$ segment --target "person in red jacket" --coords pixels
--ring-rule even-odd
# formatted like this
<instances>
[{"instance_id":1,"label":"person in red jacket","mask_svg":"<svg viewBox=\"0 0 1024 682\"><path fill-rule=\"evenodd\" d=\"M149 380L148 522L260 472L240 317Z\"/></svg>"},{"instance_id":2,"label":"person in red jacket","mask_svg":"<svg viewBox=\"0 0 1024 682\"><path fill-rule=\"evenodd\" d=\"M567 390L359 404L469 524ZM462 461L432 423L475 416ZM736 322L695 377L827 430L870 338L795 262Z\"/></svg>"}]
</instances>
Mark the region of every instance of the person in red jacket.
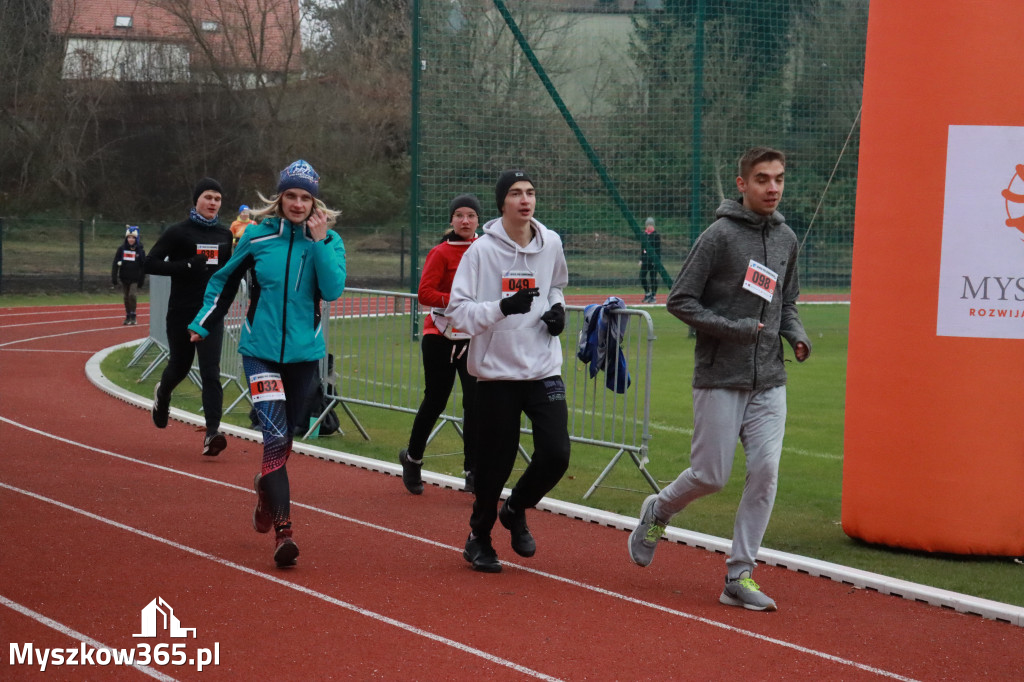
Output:
<instances>
[{"instance_id":1,"label":"person in red jacket","mask_svg":"<svg viewBox=\"0 0 1024 682\"><path fill-rule=\"evenodd\" d=\"M476 239L481 207L478 198L471 194L460 194L453 199L449 206L451 228L445 232L443 240L428 253L418 287L418 303L432 308L425 318L421 348L425 383L424 396L415 418L407 447L399 452L399 460L403 468L402 482L410 493L418 495L424 491L421 473L423 455L429 435L447 403L458 372L463 393L463 425L465 490L473 493L476 452L475 379L467 370L469 336L456 329L443 315L449 301L452 282L459 263L468 246Z\"/></svg>"}]
</instances>

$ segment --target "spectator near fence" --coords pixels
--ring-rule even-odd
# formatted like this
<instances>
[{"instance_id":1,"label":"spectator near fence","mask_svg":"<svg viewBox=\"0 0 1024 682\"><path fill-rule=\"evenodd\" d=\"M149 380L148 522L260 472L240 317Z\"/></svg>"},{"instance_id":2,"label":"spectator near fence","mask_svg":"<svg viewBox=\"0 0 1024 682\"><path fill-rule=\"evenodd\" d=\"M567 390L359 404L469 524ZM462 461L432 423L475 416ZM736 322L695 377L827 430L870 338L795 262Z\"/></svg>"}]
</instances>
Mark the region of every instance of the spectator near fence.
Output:
<instances>
[{"instance_id":1,"label":"spectator near fence","mask_svg":"<svg viewBox=\"0 0 1024 682\"><path fill-rule=\"evenodd\" d=\"M669 293L667 310L697 330L693 384L694 425L689 468L661 492L644 500L639 521L627 544L633 562L647 567L668 522L696 499L721 490L729 479L738 438L742 443L746 459L746 482L736 515L722 603L762 611L776 611L776 603L761 591L751 577L774 502L786 420L786 373L783 361L782 337L790 343L799 362L808 358L811 346L795 307L799 291L797 267L798 241L776 209L784 188L785 158L781 152L763 147L749 149L741 158L736 182L742 200L725 199L716 211L718 219L696 241Z\"/></svg>"},{"instance_id":2,"label":"spectator near fence","mask_svg":"<svg viewBox=\"0 0 1024 682\"><path fill-rule=\"evenodd\" d=\"M403 483L409 492L417 495L423 492L421 473L423 455L430 432L446 405L458 374L462 388L463 406L463 437L464 445L463 468L466 492L474 492L477 444L476 436L475 379L467 369L468 334L457 329L443 314L450 300L451 287L459 262L475 239L481 211L479 200L473 194L459 194L449 203L450 227L439 244L428 253L420 280L417 297L420 304L431 307L431 312L424 319L421 353L424 370L424 396L415 417L407 448L400 450L399 460L403 467Z\"/></svg>"},{"instance_id":3,"label":"spectator near fence","mask_svg":"<svg viewBox=\"0 0 1024 682\"><path fill-rule=\"evenodd\" d=\"M146 254L141 242L139 227L127 225L123 244L116 251L113 262L111 274L111 286L121 285L126 316L123 325L136 325L137 290L144 283L145 275L144 269Z\"/></svg>"},{"instance_id":4,"label":"spectator near fence","mask_svg":"<svg viewBox=\"0 0 1024 682\"><path fill-rule=\"evenodd\" d=\"M645 242L641 248L640 271L640 282L645 293L643 303L655 303L658 287L658 266L660 262L661 242L660 236L656 230L654 217L647 217L645 223Z\"/></svg>"},{"instance_id":5,"label":"spectator near fence","mask_svg":"<svg viewBox=\"0 0 1024 682\"><path fill-rule=\"evenodd\" d=\"M290 514L290 489L286 467L296 425L308 425L308 403L319 382L319 362L326 354L321 314L322 302L335 300L343 293L346 276L344 244L339 234L331 229L339 213L330 209L318 198L320 177L309 163L299 159L280 172L277 193L269 200L260 195L265 205L252 213L261 222L246 229L231 260L211 278L202 307L190 325L191 339L201 347L211 342L213 330L221 326L238 286L248 272L251 276L249 306L238 346L263 435L263 454L260 472L253 480L258 499L253 514L253 527L260 534L275 530L274 561L279 568L294 565L299 552L293 536Z\"/></svg>"},{"instance_id":6,"label":"spectator near fence","mask_svg":"<svg viewBox=\"0 0 1024 682\"><path fill-rule=\"evenodd\" d=\"M482 236L468 250L456 271L446 315L456 327L472 335L467 363L470 373L477 377L477 408L480 419L487 422L486 434L480 429L475 498L464 555L477 571L500 572L501 566L491 540L491 532L497 518L510 531L513 550L521 556L531 557L537 548L526 522L526 510L534 506L557 484L568 467L570 451L561 346L557 338L565 326L563 289L569 278L560 238L533 217L536 204L535 186L525 171L507 170L499 176L494 194L501 217L485 224ZM519 448L521 415L525 413L532 423L535 450L531 461L499 512L497 507L503 487L512 472Z\"/></svg>"},{"instance_id":7,"label":"spectator near fence","mask_svg":"<svg viewBox=\"0 0 1024 682\"><path fill-rule=\"evenodd\" d=\"M198 356L200 377L202 385L202 403L206 426L202 455L216 456L227 446L226 438L219 430L222 411L223 390L220 381L220 364L223 324L211 330L212 342L196 347L190 340L188 325L202 306L204 293L210 277L222 267L232 254L232 239L230 231L219 222L218 215L222 201L221 185L213 178L204 178L195 185L188 219L167 228L159 238L146 259L145 271L149 274L169 276L172 281L166 316L166 331L169 357L160 379L155 388L151 419L159 429L167 426L172 391L189 375L194 357Z\"/></svg>"}]
</instances>

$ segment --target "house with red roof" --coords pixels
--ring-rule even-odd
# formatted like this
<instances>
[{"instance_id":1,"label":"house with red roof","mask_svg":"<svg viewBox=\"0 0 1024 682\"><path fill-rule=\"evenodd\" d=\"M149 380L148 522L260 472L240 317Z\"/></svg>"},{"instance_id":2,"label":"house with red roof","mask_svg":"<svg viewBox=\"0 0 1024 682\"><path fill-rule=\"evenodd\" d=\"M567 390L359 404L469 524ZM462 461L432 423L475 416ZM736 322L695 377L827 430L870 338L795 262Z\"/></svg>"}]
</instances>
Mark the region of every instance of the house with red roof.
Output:
<instances>
[{"instance_id":1,"label":"house with red roof","mask_svg":"<svg viewBox=\"0 0 1024 682\"><path fill-rule=\"evenodd\" d=\"M63 78L71 80L107 80L169 83L214 81L244 87L277 82L287 75L301 72L301 32L298 0L52 0L51 30L64 44Z\"/></svg>"}]
</instances>

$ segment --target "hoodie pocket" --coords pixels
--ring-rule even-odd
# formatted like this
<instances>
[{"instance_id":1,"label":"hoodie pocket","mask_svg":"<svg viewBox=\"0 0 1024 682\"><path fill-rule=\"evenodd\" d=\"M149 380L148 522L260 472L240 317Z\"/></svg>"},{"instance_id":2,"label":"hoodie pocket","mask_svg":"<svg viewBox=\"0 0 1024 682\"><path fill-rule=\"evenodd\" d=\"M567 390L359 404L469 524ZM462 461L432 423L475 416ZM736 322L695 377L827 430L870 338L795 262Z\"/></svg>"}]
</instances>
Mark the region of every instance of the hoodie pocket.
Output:
<instances>
[{"instance_id":1,"label":"hoodie pocket","mask_svg":"<svg viewBox=\"0 0 1024 682\"><path fill-rule=\"evenodd\" d=\"M485 378L526 378L532 376L533 367L537 364L538 358L535 353L531 354L529 349L535 345L524 339L524 329L503 331L496 331L492 333L480 358L480 370ZM472 343L478 343L476 339Z\"/></svg>"}]
</instances>

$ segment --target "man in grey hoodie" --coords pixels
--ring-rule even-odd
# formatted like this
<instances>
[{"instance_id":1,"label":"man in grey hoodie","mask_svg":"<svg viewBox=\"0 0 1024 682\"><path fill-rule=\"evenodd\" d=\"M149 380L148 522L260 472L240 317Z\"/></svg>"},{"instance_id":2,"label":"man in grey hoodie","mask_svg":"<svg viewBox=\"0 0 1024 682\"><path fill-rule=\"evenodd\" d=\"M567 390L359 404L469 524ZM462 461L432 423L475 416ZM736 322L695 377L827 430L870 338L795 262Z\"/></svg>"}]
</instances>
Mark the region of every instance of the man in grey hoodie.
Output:
<instances>
[{"instance_id":1,"label":"man in grey hoodie","mask_svg":"<svg viewBox=\"0 0 1024 682\"><path fill-rule=\"evenodd\" d=\"M810 354L811 345L795 307L799 292L797 268L798 241L776 209L784 188L785 156L778 150L756 146L740 158L737 185L741 200L724 200L716 212L717 219L696 241L668 296L667 310L697 330L693 381L694 429L691 448L691 464L670 486L644 500L639 521L628 542L630 556L637 565L648 566L667 523L694 500L722 489L730 476L737 439L741 440L746 458L747 478L735 518L732 544L721 603L761 611L776 611L776 603L762 592L751 576L774 503L786 418L786 376L782 338L790 342L796 359L802 363Z\"/></svg>"},{"instance_id":2,"label":"man in grey hoodie","mask_svg":"<svg viewBox=\"0 0 1024 682\"><path fill-rule=\"evenodd\" d=\"M562 352L557 336L565 329L564 290L569 278L560 238L533 217L537 199L534 184L523 170L507 170L498 177L495 194L501 217L484 224L483 235L468 248L456 271L445 316L458 328L472 336L467 363L468 372L477 378L477 413L488 426L480 429L474 503L464 557L478 571L499 573L502 568L491 542L491 531L497 519L510 531L512 549L521 556L532 557L537 547L526 523L525 513L556 485L568 467L570 447L565 387L561 376ZM511 474L518 453L522 413L531 420L535 450L530 462L499 511L497 507L503 487Z\"/></svg>"}]
</instances>

